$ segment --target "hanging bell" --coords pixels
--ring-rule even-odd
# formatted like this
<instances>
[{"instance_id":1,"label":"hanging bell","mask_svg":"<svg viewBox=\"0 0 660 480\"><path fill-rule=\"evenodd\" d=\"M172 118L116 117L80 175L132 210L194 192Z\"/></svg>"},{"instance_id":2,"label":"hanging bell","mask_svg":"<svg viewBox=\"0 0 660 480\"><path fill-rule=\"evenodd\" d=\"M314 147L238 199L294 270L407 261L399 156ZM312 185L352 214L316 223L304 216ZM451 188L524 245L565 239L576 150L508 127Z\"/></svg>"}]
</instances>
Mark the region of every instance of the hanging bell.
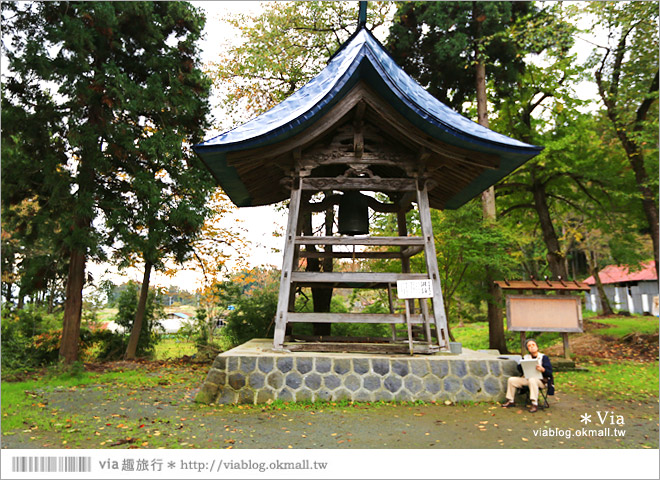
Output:
<instances>
[{"instance_id":1,"label":"hanging bell","mask_svg":"<svg viewBox=\"0 0 660 480\"><path fill-rule=\"evenodd\" d=\"M369 233L369 224L368 197L362 194L358 191L347 191L342 196L339 202L338 227L339 233L345 235L360 235Z\"/></svg>"}]
</instances>

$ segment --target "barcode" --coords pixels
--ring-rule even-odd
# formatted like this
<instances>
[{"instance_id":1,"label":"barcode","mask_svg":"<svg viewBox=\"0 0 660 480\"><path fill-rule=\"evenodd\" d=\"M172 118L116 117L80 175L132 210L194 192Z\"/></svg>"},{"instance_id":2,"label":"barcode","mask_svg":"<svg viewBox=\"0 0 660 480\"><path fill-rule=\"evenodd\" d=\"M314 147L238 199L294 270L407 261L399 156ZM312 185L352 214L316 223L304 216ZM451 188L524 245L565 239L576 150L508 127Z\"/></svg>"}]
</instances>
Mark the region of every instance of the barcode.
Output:
<instances>
[{"instance_id":1,"label":"barcode","mask_svg":"<svg viewBox=\"0 0 660 480\"><path fill-rule=\"evenodd\" d=\"M91 457L77 457L31 456L23 456L19 457L12 457L12 472L91 472Z\"/></svg>"}]
</instances>

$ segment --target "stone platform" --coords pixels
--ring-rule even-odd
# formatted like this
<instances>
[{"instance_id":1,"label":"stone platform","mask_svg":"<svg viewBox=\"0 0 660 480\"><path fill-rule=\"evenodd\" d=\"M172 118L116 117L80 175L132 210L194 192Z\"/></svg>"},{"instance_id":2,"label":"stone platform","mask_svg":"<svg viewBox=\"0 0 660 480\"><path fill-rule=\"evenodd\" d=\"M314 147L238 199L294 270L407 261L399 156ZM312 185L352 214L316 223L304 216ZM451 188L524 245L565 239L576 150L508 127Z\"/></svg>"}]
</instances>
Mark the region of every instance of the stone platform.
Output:
<instances>
[{"instance_id":1,"label":"stone platform","mask_svg":"<svg viewBox=\"0 0 660 480\"><path fill-rule=\"evenodd\" d=\"M259 404L272 400L293 401L341 400L364 401L500 401L504 399L507 377L517 374L515 361L499 359L496 352L463 350L461 354L438 353L433 355L375 354L345 353L273 352L271 339L255 339L217 356L195 400L201 403L229 404L238 403Z\"/></svg>"}]
</instances>

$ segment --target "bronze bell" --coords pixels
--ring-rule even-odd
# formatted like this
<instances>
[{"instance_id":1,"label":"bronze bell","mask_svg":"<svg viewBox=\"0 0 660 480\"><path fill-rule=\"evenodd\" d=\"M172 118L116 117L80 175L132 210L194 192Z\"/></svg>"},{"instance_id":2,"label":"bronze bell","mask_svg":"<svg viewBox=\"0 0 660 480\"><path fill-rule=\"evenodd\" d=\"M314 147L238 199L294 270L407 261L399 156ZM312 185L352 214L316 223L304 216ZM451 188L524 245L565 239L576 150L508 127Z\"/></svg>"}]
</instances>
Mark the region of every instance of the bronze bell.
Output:
<instances>
[{"instance_id":1,"label":"bronze bell","mask_svg":"<svg viewBox=\"0 0 660 480\"><path fill-rule=\"evenodd\" d=\"M345 235L360 235L369 233L369 222L368 197L362 194L358 191L347 191L342 196L339 202L338 229L339 233Z\"/></svg>"}]
</instances>

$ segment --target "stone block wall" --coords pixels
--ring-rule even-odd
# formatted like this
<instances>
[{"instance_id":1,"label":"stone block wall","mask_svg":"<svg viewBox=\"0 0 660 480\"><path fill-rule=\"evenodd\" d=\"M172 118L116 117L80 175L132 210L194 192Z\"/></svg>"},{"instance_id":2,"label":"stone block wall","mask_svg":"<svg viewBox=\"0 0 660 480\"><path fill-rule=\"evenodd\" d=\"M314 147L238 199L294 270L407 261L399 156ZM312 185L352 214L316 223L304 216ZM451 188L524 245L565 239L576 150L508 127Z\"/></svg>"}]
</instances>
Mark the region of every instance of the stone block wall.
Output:
<instances>
[{"instance_id":1,"label":"stone block wall","mask_svg":"<svg viewBox=\"0 0 660 480\"><path fill-rule=\"evenodd\" d=\"M237 403L264 403L270 400L294 401L341 400L366 401L445 401L500 401L504 399L507 377L517 374L515 362L483 354L471 358L467 355L438 355L414 357L351 354L251 353L234 354L230 351L220 355L216 358L196 399L200 403L232 404Z\"/></svg>"}]
</instances>

